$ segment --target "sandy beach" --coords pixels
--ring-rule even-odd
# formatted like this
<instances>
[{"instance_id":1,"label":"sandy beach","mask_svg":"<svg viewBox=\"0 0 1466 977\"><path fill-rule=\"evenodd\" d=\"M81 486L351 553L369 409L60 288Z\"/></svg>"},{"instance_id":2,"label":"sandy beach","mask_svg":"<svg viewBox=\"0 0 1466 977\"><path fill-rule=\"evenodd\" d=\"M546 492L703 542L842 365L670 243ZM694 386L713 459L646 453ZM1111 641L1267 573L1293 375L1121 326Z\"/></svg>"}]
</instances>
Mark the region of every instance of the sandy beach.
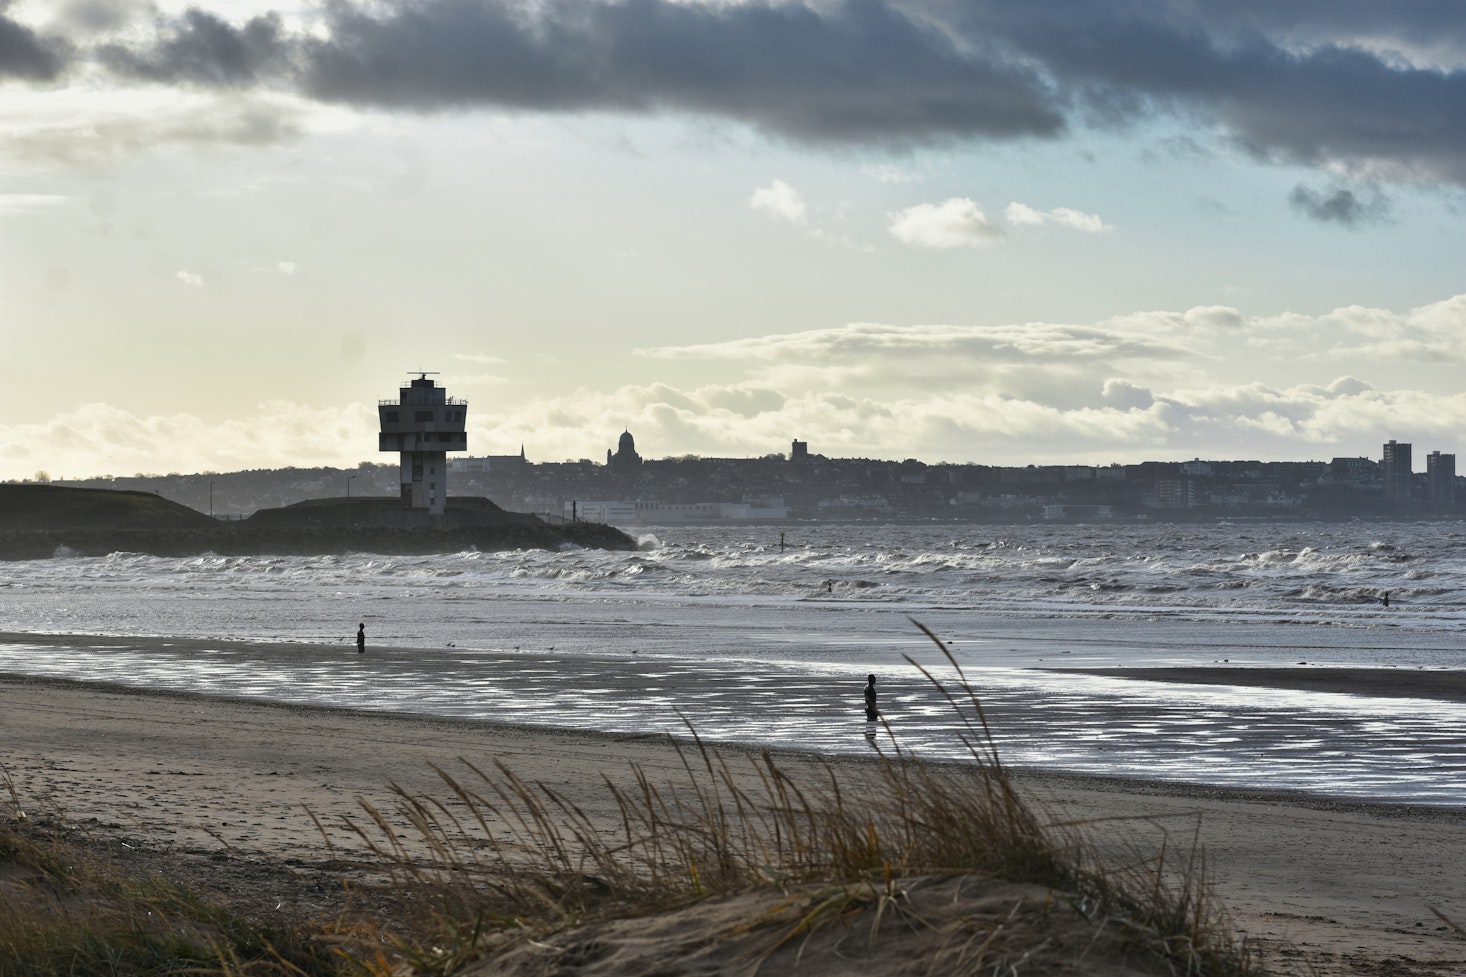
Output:
<instances>
[{"instance_id":1,"label":"sandy beach","mask_svg":"<svg viewBox=\"0 0 1466 977\"><path fill-rule=\"evenodd\" d=\"M633 764L657 782L685 777L680 756L664 736L604 736L478 723L274 705L18 678L0 678L0 765L23 806L54 807L100 836L121 840L129 858L231 900L305 911L328 908L343 879L341 854L352 850L353 838L340 819L360 815L362 801L390 807L391 785L441 796L444 792L433 765L461 771L464 758L481 766L500 761L525 778L552 784L597 819L617 817L602 780L631 781ZM1020 773L1020 788L1055 822L1080 822L1106 852L1189 845L1194 836L1204 848L1216 894L1274 972L1290 974L1445 975L1466 972L1466 939L1435 914L1466 926L1466 811L1337 801L1313 797ZM787 765L833 763L856 771L869 760L789 757Z\"/></svg>"}]
</instances>

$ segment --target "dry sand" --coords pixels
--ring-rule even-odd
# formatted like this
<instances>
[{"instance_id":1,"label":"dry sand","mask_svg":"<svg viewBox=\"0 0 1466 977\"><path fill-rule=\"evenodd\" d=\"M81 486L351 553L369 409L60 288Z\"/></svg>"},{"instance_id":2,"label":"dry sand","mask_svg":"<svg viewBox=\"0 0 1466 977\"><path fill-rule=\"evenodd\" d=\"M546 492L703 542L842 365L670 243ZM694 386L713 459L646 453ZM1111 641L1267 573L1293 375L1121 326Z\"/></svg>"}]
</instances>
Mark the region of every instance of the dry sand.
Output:
<instances>
[{"instance_id":1,"label":"dry sand","mask_svg":"<svg viewBox=\"0 0 1466 977\"><path fill-rule=\"evenodd\" d=\"M391 783L413 792L444 793L431 764L461 770L460 757L484 766L500 760L522 776L554 785L593 816L616 820L601 777L629 781L634 763L655 782L682 777L680 754L662 737L608 736L273 705L17 678L0 678L0 766L24 805L56 807L135 858L238 902L307 911L328 906L344 872L305 809L321 820L339 855L353 844L339 819L360 815L360 801L391 805ZM1293 974L1445 975L1466 973L1466 939L1434 913L1466 926L1466 812L1157 784L1022 774L1019 785L1052 820L1084 822L1103 850L1152 849L1166 836L1172 848L1201 842L1219 899L1275 972ZM788 764L813 766L824 759L792 757ZM855 769L869 761L832 760Z\"/></svg>"}]
</instances>

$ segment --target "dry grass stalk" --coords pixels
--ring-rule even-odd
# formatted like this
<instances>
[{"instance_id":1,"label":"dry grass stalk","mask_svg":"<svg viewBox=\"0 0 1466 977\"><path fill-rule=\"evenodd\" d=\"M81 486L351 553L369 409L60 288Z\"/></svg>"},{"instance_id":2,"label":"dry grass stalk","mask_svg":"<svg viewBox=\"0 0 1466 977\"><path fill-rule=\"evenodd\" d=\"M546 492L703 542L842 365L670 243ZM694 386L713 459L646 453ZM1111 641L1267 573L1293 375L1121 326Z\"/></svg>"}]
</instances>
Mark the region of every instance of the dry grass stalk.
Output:
<instances>
[{"instance_id":1,"label":"dry grass stalk","mask_svg":"<svg viewBox=\"0 0 1466 977\"><path fill-rule=\"evenodd\" d=\"M1039 949L1015 946L997 930L922 919L910 911L905 882L954 877L992 878L1044 887L1101 934L1112 931L1183 974L1238 976L1256 972L1245 948L1235 944L1208 895L1204 861L1194 844L1178 866L1166 854L1113 869L1100 864L1075 827L1048 826L1018 793L995 748L979 698L948 653L958 678L956 693L917 664L962 719L969 762L931 766L897 748L884 755L874 778L852 783L841 770L826 764L821 782L801 783L768 751L734 761L708 746L689 723L690 745L678 747L685 777L676 784L657 784L635 766L630 787L604 780L620 819L615 837L604 836L592 818L547 784L527 782L499 763L489 773L465 761L464 776L437 770L459 810L433 799L397 792L397 818L415 830L413 856L382 813L368 807L368 823L350 825L373 851L396 867L401 883L424 895L425 924L442 934L453 963L420 954L415 963L421 973L447 973L477 953L492 953L588 922L654 914L712 896L769 886L791 894L766 920L768 953L859 912L871 920L871 934L894 921L940 933L933 955L968 974ZM917 624L946 653L945 645Z\"/></svg>"},{"instance_id":2,"label":"dry grass stalk","mask_svg":"<svg viewBox=\"0 0 1466 977\"><path fill-rule=\"evenodd\" d=\"M949 654L956 690L921 669L960 718L970 759L962 764L929 765L893 744L873 768L825 765L813 778L767 752L730 758L705 744L689 722L690 742L678 748L682 777L661 784L633 765L628 784L603 779L615 817L612 829L552 786L525 780L500 762L486 770L466 761L457 774L435 767L447 796L418 796L396 787L390 811L363 803L363 819L346 822L393 878L400 904L416 908L411 919L344 918L290 934L264 932L166 882L123 874L77 840L58 810L30 817L8 776L0 777L9 804L0 804L0 859L12 867L0 900L0 975L22 977L99 973L144 977L188 973L248 977L363 977L452 975L479 958L530 950L552 961L574 954L562 944L576 931L685 910L717 897L748 900L746 914L701 936L742 947L744 968L756 973L782 955L857 954L881 941L912 940L909 953L933 975L1015 973L1060 945L1081 964L1090 947L1123 948L1181 975L1248 977L1257 971L1244 947L1235 944L1211 900L1196 839L1176 865L1165 848L1157 857L1103 864L1075 826L1047 823L1017 792L996 750L979 697ZM993 879L1012 883L1001 906L968 897ZM946 645L917 624L946 654Z\"/></svg>"},{"instance_id":3,"label":"dry grass stalk","mask_svg":"<svg viewBox=\"0 0 1466 977\"><path fill-rule=\"evenodd\" d=\"M0 804L0 863L6 870L0 878L0 975L7 977L70 977L93 974L132 977L217 973L235 963L236 974L263 962L275 973L304 977L325 977L336 972L335 962L321 957L301 934L281 933L251 924L203 900L165 878L127 873L112 862L99 844L54 805L42 802L27 812L9 775L0 770L7 801Z\"/></svg>"}]
</instances>

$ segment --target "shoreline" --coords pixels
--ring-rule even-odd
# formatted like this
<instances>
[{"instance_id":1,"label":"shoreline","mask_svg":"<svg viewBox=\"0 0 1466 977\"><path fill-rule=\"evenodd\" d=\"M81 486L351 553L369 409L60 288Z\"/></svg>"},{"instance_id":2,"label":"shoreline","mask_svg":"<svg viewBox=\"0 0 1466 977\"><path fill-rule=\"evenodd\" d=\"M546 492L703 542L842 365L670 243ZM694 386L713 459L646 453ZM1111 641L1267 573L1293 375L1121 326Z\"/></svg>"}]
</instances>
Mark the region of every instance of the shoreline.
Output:
<instances>
[{"instance_id":1,"label":"shoreline","mask_svg":"<svg viewBox=\"0 0 1466 977\"><path fill-rule=\"evenodd\" d=\"M1388 800L1372 800L1300 790L1241 787L1160 778L1148 779L1006 764L1015 781L1038 790L1076 790L1210 801L1287 805L1322 811L1336 811L1385 817L1466 822L1466 805L1416 803ZM34 686L121 696L206 702L304 716L312 715L421 725L451 731L470 727L482 734L513 738L524 735L579 742L588 737L623 743L644 742L668 749L693 746L693 740L657 732L599 733L580 728L521 724L450 716L275 701L236 696L114 684L102 681L36 676L0 671L0 703L6 686ZM707 746L725 754L756 755L765 752L776 760L858 767L882 763L882 759L873 755L804 751L733 742L709 742ZM968 761L940 759L922 762L959 771Z\"/></svg>"},{"instance_id":2,"label":"shoreline","mask_svg":"<svg viewBox=\"0 0 1466 977\"><path fill-rule=\"evenodd\" d=\"M1466 810L1466 796L1455 773L1466 760L1459 737L1466 697L1466 669L1377 666L1212 665L1075 667L1055 663L1003 674L982 695L1010 767L1028 776L1097 784L1124 782L1128 790L1258 799L1331 807ZM772 695L768 684L713 683L696 665L611 654L465 647L446 651L383 643L358 656L345 636L329 641L93 634L0 632L0 676L83 684L99 690L217 698L222 701L333 711L576 735L622 735L627 728L686 741L690 734L679 714L634 706L645 697L631 676L655 672L653 699L691 709L701 736L726 748L857 760L870 750L864 739L850 734L827 676L786 678L776 691L782 699L801 703L794 720L759 720ZM968 752L929 710L942 704L922 681L891 679L893 730L903 748L918 750L933 763L969 763ZM1204 734L1193 741L1187 719L1170 706L1171 686L1181 698L1221 696L1222 703L1199 718ZM1369 725L1373 716L1398 717L1386 736ZM1181 746L1194 741L1207 750L1201 763ZM1061 697L1075 686L1085 691L1071 706ZM1121 680L1079 686L1082 675ZM565 691L579 690L572 709L563 704ZM1062 699L1050 704L1044 691L1051 686Z\"/></svg>"},{"instance_id":3,"label":"shoreline","mask_svg":"<svg viewBox=\"0 0 1466 977\"><path fill-rule=\"evenodd\" d=\"M1300 663L1295 666L1227 665L1081 667L1051 667L1038 670L1061 674L1079 674L1160 683L1218 685L1391 698L1426 699L1466 704L1466 670L1385 665L1368 667L1313 666Z\"/></svg>"},{"instance_id":4,"label":"shoreline","mask_svg":"<svg viewBox=\"0 0 1466 977\"><path fill-rule=\"evenodd\" d=\"M465 758L484 769L500 762L519 775L551 785L610 831L620 822L602 779L628 784L637 769L655 783L687 782L683 753L663 734L605 734L207 696L0 674L0 771L26 806L59 812L99 836L127 838L129 857L238 899L271 898L303 878L327 893L352 879L353 836L341 819L360 818L363 802L390 811L394 785L412 794L444 795L444 785L432 766L463 775ZM1277 973L1435 975L1466 963L1466 942L1433 913L1466 924L1466 882L1456 867L1466 862L1466 809L1391 804L1014 770L1014 782L1047 822L1078 827L1117 862L1165 847L1184 852L1193 841L1203 847L1216 895ZM814 785L835 771L857 783L877 758L778 753L779 767ZM735 762L757 750L717 745L717 753ZM280 900L321 898L297 892Z\"/></svg>"}]
</instances>

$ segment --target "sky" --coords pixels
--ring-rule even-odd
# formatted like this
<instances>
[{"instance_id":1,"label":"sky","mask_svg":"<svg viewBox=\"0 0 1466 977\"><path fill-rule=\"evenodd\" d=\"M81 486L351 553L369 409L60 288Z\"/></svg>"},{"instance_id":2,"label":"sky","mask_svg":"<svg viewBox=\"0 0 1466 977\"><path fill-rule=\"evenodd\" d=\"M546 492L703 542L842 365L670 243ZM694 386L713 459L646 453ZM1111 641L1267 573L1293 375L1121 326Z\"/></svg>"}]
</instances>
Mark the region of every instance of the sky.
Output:
<instances>
[{"instance_id":1,"label":"sky","mask_svg":"<svg viewBox=\"0 0 1466 977\"><path fill-rule=\"evenodd\" d=\"M1466 424L1466 8L1437 0L836 0L829 2L661 0L335 0L331 1L0 0L0 354L7 390L0 418L0 480L395 462L376 450L376 404L423 370L468 404L470 455L525 453L531 462L601 459L627 429L645 458L784 454L796 438L823 455L1000 465L1133 463L1148 460L1377 458L1386 439L1454 453Z\"/></svg>"}]
</instances>

